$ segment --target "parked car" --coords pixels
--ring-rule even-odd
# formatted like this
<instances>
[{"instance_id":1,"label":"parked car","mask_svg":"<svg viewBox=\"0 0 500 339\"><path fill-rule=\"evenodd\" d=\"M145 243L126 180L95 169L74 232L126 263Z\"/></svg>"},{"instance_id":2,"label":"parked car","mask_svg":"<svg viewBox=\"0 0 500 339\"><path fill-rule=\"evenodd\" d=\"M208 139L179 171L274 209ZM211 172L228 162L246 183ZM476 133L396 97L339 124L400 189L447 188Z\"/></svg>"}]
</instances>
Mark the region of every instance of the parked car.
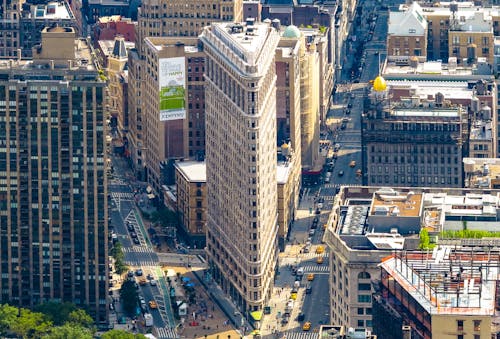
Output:
<instances>
[{"instance_id":1,"label":"parked car","mask_svg":"<svg viewBox=\"0 0 500 339\"><path fill-rule=\"evenodd\" d=\"M133 243L137 245L140 245L140 240L136 237L137 238L133 238Z\"/></svg>"},{"instance_id":2,"label":"parked car","mask_svg":"<svg viewBox=\"0 0 500 339\"><path fill-rule=\"evenodd\" d=\"M299 313L298 318L297 316L297 321L302 322L300 321L304 321L305 317L305 314L303 313Z\"/></svg>"},{"instance_id":3,"label":"parked car","mask_svg":"<svg viewBox=\"0 0 500 339\"><path fill-rule=\"evenodd\" d=\"M338 176L343 176L344 175L344 171L342 170L341 169L338 173Z\"/></svg>"},{"instance_id":4,"label":"parked car","mask_svg":"<svg viewBox=\"0 0 500 339\"><path fill-rule=\"evenodd\" d=\"M137 269L135 272L136 276L142 276L143 274L143 273L142 269Z\"/></svg>"},{"instance_id":5,"label":"parked car","mask_svg":"<svg viewBox=\"0 0 500 339\"><path fill-rule=\"evenodd\" d=\"M302 328L304 332L305 331L309 331L311 328L311 323L309 322L305 322Z\"/></svg>"}]
</instances>

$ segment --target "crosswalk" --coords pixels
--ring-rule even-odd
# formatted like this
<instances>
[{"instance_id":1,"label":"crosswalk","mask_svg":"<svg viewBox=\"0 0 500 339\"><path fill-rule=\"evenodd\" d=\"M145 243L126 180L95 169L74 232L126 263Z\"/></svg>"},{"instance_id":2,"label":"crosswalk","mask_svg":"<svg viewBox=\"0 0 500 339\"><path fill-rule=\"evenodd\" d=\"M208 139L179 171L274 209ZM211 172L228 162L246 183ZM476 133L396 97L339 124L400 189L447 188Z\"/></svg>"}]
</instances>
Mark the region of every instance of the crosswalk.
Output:
<instances>
[{"instance_id":1,"label":"crosswalk","mask_svg":"<svg viewBox=\"0 0 500 339\"><path fill-rule=\"evenodd\" d=\"M148 266L154 266L159 264L158 261L147 259L135 259L137 258L132 259L127 257L127 255L125 255L125 260L124 260L127 265L134 266L139 266L143 267Z\"/></svg>"},{"instance_id":2,"label":"crosswalk","mask_svg":"<svg viewBox=\"0 0 500 339\"><path fill-rule=\"evenodd\" d=\"M146 246L133 245L135 246L127 247L123 247L123 252L126 253L156 253L150 247Z\"/></svg>"},{"instance_id":3,"label":"crosswalk","mask_svg":"<svg viewBox=\"0 0 500 339\"><path fill-rule=\"evenodd\" d=\"M119 198L123 200L133 200L134 198L134 197L133 193L129 192L112 192L111 194L112 198Z\"/></svg>"},{"instance_id":4,"label":"crosswalk","mask_svg":"<svg viewBox=\"0 0 500 339\"><path fill-rule=\"evenodd\" d=\"M123 185L128 185L128 183L122 179L120 178L113 178L108 181L109 185L120 185L125 186Z\"/></svg>"},{"instance_id":5,"label":"crosswalk","mask_svg":"<svg viewBox=\"0 0 500 339\"><path fill-rule=\"evenodd\" d=\"M324 253L320 255L315 253L313 251L311 252L302 254L301 257L301 258L306 259L312 258L316 258L320 256L324 257L325 259L329 257L329 253Z\"/></svg>"},{"instance_id":6,"label":"crosswalk","mask_svg":"<svg viewBox=\"0 0 500 339\"><path fill-rule=\"evenodd\" d=\"M307 273L327 272L329 271L329 269L328 265L323 264L321 265L310 265L300 266L304 268L304 272Z\"/></svg>"},{"instance_id":7,"label":"crosswalk","mask_svg":"<svg viewBox=\"0 0 500 339\"><path fill-rule=\"evenodd\" d=\"M284 333L286 334L281 338L286 339L315 339L318 337L318 333L310 332L302 332L304 331L298 332L288 331Z\"/></svg>"},{"instance_id":8,"label":"crosswalk","mask_svg":"<svg viewBox=\"0 0 500 339\"><path fill-rule=\"evenodd\" d=\"M172 339L179 338L178 334L176 333L175 329L166 327L165 328L161 328L155 327L154 330L158 339Z\"/></svg>"}]
</instances>

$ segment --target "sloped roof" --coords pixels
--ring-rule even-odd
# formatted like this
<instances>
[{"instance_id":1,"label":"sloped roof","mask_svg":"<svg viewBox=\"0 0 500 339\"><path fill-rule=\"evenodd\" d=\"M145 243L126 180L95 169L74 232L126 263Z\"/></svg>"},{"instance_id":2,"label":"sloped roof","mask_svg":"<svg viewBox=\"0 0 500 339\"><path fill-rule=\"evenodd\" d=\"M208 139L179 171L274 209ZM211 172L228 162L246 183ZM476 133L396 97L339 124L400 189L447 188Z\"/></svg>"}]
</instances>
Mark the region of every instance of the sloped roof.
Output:
<instances>
[{"instance_id":1,"label":"sloped roof","mask_svg":"<svg viewBox=\"0 0 500 339\"><path fill-rule=\"evenodd\" d=\"M427 27L427 22L422 14L422 10L420 6L414 1L407 11L401 12L391 12L390 14L388 26L388 35L411 36L420 36L425 34Z\"/></svg>"}]
</instances>

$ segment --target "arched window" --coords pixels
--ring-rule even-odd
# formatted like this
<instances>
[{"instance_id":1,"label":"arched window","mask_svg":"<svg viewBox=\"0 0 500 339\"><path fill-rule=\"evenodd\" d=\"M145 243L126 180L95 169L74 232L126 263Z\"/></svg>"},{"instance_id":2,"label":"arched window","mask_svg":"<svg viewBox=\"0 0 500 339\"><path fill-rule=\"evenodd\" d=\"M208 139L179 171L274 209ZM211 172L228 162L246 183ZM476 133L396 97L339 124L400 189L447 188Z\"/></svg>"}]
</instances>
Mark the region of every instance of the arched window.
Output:
<instances>
[{"instance_id":1,"label":"arched window","mask_svg":"<svg viewBox=\"0 0 500 339\"><path fill-rule=\"evenodd\" d=\"M371 277L369 273L367 272L360 272L358 275L358 279L370 279Z\"/></svg>"}]
</instances>

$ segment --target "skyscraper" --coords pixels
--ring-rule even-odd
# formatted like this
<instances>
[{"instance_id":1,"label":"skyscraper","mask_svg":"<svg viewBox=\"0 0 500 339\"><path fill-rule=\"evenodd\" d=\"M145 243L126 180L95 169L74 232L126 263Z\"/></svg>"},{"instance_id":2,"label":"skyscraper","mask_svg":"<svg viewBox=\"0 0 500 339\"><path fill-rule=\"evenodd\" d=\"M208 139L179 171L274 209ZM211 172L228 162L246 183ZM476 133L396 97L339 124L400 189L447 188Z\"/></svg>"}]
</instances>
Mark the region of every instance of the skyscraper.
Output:
<instances>
[{"instance_id":1,"label":"skyscraper","mask_svg":"<svg viewBox=\"0 0 500 339\"><path fill-rule=\"evenodd\" d=\"M107 321L107 274L108 270L107 235L107 186L104 168L105 136L103 104L106 83L102 80L94 63L90 41L77 39L73 28L54 27L43 29L41 47L33 49L33 60L5 61L0 63L0 296L1 303L9 301L22 307L28 307L47 301L68 301L80 306L86 306L98 324Z\"/></svg>"},{"instance_id":2,"label":"skyscraper","mask_svg":"<svg viewBox=\"0 0 500 339\"><path fill-rule=\"evenodd\" d=\"M277 240L276 117L276 86L275 51L279 41L279 33L267 23L256 23L249 19L246 24L228 23L214 23L205 29L201 37L206 55L205 75L207 194L207 251L214 278L245 313L262 309L271 293L278 252Z\"/></svg>"}]
</instances>

